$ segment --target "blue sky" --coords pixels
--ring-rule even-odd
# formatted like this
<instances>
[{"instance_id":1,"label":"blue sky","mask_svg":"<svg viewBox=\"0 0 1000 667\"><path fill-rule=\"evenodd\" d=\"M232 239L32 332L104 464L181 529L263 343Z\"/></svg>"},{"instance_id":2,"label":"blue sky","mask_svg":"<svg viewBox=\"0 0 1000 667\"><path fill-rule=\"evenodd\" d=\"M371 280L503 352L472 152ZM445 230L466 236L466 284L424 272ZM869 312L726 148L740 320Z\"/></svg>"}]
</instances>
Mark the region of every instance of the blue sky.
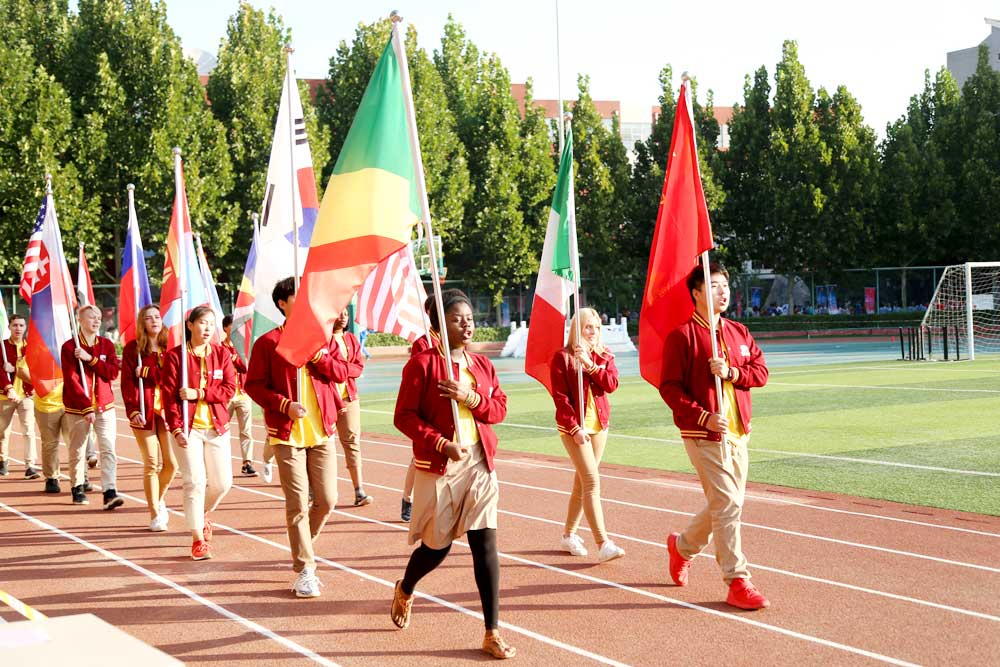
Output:
<instances>
[{"instance_id":1,"label":"blue sky","mask_svg":"<svg viewBox=\"0 0 1000 667\"><path fill-rule=\"evenodd\" d=\"M741 101L744 76L764 64L772 78L783 39L796 39L810 82L831 90L842 83L860 100L867 122L883 135L885 124L902 114L910 96L922 88L924 68L935 71L946 63L946 52L976 45L990 34L983 17L1000 18L1000 1L968 0L941 2L886 0L842 0L834 4L793 1L692 2L631 0L607 1L563 0L559 3L563 96L573 97L578 72L589 74L594 98L621 100L626 120L644 120L659 94L657 72L669 62L678 78L684 69L696 76L702 91L713 88L718 106ZM298 76L318 79L327 75L329 59L342 39L350 41L359 22L367 23L398 9L418 30L420 46L432 51L438 44L449 11L465 26L468 36L483 50L496 52L517 82L533 76L537 97L556 98L555 0L508 0L504 2L422 0L408 3L376 0L312 2L301 0L251 1L255 7L274 7L292 30ZM167 0L168 19L186 46L215 52L225 32L227 18L238 10L238 0Z\"/></svg>"}]
</instances>

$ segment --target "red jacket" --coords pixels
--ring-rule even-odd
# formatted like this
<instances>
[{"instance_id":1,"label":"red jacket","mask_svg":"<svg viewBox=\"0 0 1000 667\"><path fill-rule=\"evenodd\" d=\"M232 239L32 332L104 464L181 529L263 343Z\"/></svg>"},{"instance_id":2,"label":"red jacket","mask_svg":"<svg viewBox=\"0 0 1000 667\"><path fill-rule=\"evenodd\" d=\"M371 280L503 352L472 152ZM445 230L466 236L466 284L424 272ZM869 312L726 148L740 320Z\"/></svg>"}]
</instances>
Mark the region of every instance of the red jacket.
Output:
<instances>
[{"instance_id":1,"label":"red jacket","mask_svg":"<svg viewBox=\"0 0 1000 667\"><path fill-rule=\"evenodd\" d=\"M236 373L237 385L237 392L241 391L245 391L246 377L248 369L246 363L238 353L233 343L227 339L223 339L222 344L231 354L232 362Z\"/></svg>"},{"instance_id":2,"label":"red jacket","mask_svg":"<svg viewBox=\"0 0 1000 667\"><path fill-rule=\"evenodd\" d=\"M664 374L659 390L662 397L673 412L675 423L684 438L721 440L721 434L707 429L705 425L709 415L719 412L714 377L709 371L708 360L712 357L711 337L708 323L697 312L690 320L667 335L664 347ZM763 354L745 326L734 321L721 318L717 333L728 349L727 362L732 370L732 380L740 418L746 432L750 434L752 418L750 388L764 386L769 378ZM719 354L723 354L721 344Z\"/></svg>"},{"instance_id":3,"label":"red jacket","mask_svg":"<svg viewBox=\"0 0 1000 667\"><path fill-rule=\"evenodd\" d=\"M115 407L111 382L117 378L119 371L119 362L114 345L108 338L97 335L92 346L87 345L81 334L79 345L93 357L89 362L83 362L85 379L80 376L80 362L74 355L76 344L72 338L66 341L61 349L61 364L64 383L63 392L63 400L65 413L83 415L96 410L102 413ZM87 389L84 388L84 380L87 384Z\"/></svg>"},{"instance_id":4,"label":"red jacket","mask_svg":"<svg viewBox=\"0 0 1000 667\"><path fill-rule=\"evenodd\" d=\"M204 399L209 404L214 429L220 434L228 433L230 417L226 407L235 393L236 377L229 351L219 344L211 344L206 359L207 374ZM183 430L182 402L178 395L181 384L181 346L176 346L165 354L160 378L161 396L164 406L166 426L175 435ZM187 355L187 388L200 389L201 361L188 348ZM192 423L197 404L196 400L187 400L188 426Z\"/></svg>"},{"instance_id":5,"label":"red jacket","mask_svg":"<svg viewBox=\"0 0 1000 667\"><path fill-rule=\"evenodd\" d=\"M296 382L296 369L276 352L283 325L263 335L253 346L247 378L246 391L254 401L263 409L268 435L279 440L288 440L293 423L287 412L292 403L298 401ZM342 400L334 385L348 380L349 364L341 356L332 339L319 351L307 365L327 436L333 435Z\"/></svg>"},{"instance_id":6,"label":"red jacket","mask_svg":"<svg viewBox=\"0 0 1000 667\"><path fill-rule=\"evenodd\" d=\"M353 333L345 331L343 335L347 354L348 376L346 382L346 386L348 393L348 401L352 402L358 400L357 385L357 380L363 373L364 365L364 361L359 340ZM331 339L330 351L339 358L343 358L340 353L340 349L335 340Z\"/></svg>"},{"instance_id":7,"label":"red jacket","mask_svg":"<svg viewBox=\"0 0 1000 667\"><path fill-rule=\"evenodd\" d=\"M20 355L17 348L10 339L3 341L8 363L16 367L18 360L24 357L24 353L26 350L26 344L22 342ZM6 392L14 383L16 377L16 373L8 374L0 367L0 392ZM29 397L33 395L33 386L22 379L22 386L25 397Z\"/></svg>"},{"instance_id":8,"label":"red jacket","mask_svg":"<svg viewBox=\"0 0 1000 667\"><path fill-rule=\"evenodd\" d=\"M122 358L121 389L122 396L128 418L131 420L134 415L140 414L139 383L135 373L138 363L138 354L137 341L133 339L125 345ZM161 381L163 359L165 355L162 351L143 355L142 362L141 378L143 382L143 390L145 414L146 420L143 426L144 430L154 430L154 391Z\"/></svg>"},{"instance_id":9,"label":"red jacket","mask_svg":"<svg viewBox=\"0 0 1000 667\"><path fill-rule=\"evenodd\" d=\"M556 352L550 364L550 374L556 411L557 431L571 436L581 429L578 412L579 407L577 373L573 362L574 358L569 348L564 347ZM595 365L591 371L584 371L584 407L592 392L598 419L602 430L608 428L610 415L610 407L607 394L614 392L618 387L618 371L614 362L614 355L608 350L602 355L592 351L591 355Z\"/></svg>"},{"instance_id":10,"label":"red jacket","mask_svg":"<svg viewBox=\"0 0 1000 667\"><path fill-rule=\"evenodd\" d=\"M419 353L438 345L440 342L440 335L432 327L430 330L430 336L431 340L429 343L427 336L421 336L412 343L410 347L410 357L416 356Z\"/></svg>"},{"instance_id":11,"label":"red jacket","mask_svg":"<svg viewBox=\"0 0 1000 667\"><path fill-rule=\"evenodd\" d=\"M437 381L449 378L443 352L440 346L411 357L404 367L395 409L394 426L411 439L415 466L419 469L440 475L444 474L449 459L443 452L443 447L452 439L455 429L450 399L439 396ZM489 424L501 423L507 414L506 396L500 387L494 367L484 355L466 352L470 370L476 381L477 388L467 403L475 419L478 433L485 452L489 470L493 470L498 438ZM455 376L458 372L458 363L452 362Z\"/></svg>"}]
</instances>

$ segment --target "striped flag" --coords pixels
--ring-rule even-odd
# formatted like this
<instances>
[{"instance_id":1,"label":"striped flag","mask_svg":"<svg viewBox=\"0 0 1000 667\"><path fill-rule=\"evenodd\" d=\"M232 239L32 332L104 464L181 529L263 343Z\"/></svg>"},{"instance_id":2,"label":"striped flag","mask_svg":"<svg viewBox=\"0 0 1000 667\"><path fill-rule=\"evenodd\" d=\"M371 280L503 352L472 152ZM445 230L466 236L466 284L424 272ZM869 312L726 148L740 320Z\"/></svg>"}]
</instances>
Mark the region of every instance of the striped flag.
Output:
<instances>
[{"instance_id":1,"label":"striped flag","mask_svg":"<svg viewBox=\"0 0 1000 667\"><path fill-rule=\"evenodd\" d=\"M42 202L28 244L23 264L19 290L21 296L30 306L32 299L33 287L36 280L39 263L39 256L42 240L43 225L45 220L48 201L46 197Z\"/></svg>"},{"instance_id":2,"label":"striped flag","mask_svg":"<svg viewBox=\"0 0 1000 667\"><path fill-rule=\"evenodd\" d=\"M525 372L541 382L551 394L550 363L556 351L565 345L565 323L568 312L568 301L574 290L571 234L575 232L575 200L574 193L572 128L568 131L560 162L558 178L549 216L532 307L526 350Z\"/></svg>"},{"instance_id":3,"label":"striped flag","mask_svg":"<svg viewBox=\"0 0 1000 667\"><path fill-rule=\"evenodd\" d=\"M252 241L232 315L233 321L230 333L230 340L243 360L248 361L253 342L253 325L255 305L255 292L254 283L256 268L259 238L258 226L255 219Z\"/></svg>"},{"instance_id":4,"label":"striped flag","mask_svg":"<svg viewBox=\"0 0 1000 667\"><path fill-rule=\"evenodd\" d=\"M392 38L378 61L341 150L325 193L313 233L305 269L295 303L278 345L277 351L294 366L301 366L329 341L335 321L369 274L382 259L402 248L409 240L421 214L411 140L408 115L400 62L405 63L405 52L400 33L394 30Z\"/></svg>"},{"instance_id":5,"label":"striped flag","mask_svg":"<svg viewBox=\"0 0 1000 667\"><path fill-rule=\"evenodd\" d=\"M139 310L152 302L142 243L134 203L133 186L129 185L128 229L122 254L122 263L120 275L118 310L120 341L125 344L136 338L137 316Z\"/></svg>"},{"instance_id":6,"label":"striped flag","mask_svg":"<svg viewBox=\"0 0 1000 667\"><path fill-rule=\"evenodd\" d=\"M398 335L411 343L426 334L428 326L423 308L427 295L416 269L410 245L406 244L402 249L382 260L368 276L359 291L356 321L361 328Z\"/></svg>"},{"instance_id":7,"label":"striped flag","mask_svg":"<svg viewBox=\"0 0 1000 667\"><path fill-rule=\"evenodd\" d=\"M196 234L194 237L196 244L199 271L206 295L208 299L207 303L215 313L216 319L216 327L213 334L212 343L220 343L222 339L221 336L222 329L223 311L214 278L209 267L200 236Z\"/></svg>"},{"instance_id":8,"label":"striped flag","mask_svg":"<svg viewBox=\"0 0 1000 667\"><path fill-rule=\"evenodd\" d=\"M84 245L81 241L79 248L77 282L77 293L79 306L92 305L96 304L91 278L90 279L89 269L84 250Z\"/></svg>"}]
</instances>

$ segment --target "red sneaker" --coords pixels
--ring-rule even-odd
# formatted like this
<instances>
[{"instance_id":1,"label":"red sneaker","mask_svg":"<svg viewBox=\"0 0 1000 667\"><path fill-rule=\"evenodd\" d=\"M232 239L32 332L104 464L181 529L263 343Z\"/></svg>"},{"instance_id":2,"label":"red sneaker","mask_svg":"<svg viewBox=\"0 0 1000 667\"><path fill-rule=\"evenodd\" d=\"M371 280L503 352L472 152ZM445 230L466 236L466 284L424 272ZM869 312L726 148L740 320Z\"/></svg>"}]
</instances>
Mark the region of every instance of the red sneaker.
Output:
<instances>
[{"instance_id":1,"label":"red sneaker","mask_svg":"<svg viewBox=\"0 0 1000 667\"><path fill-rule=\"evenodd\" d=\"M211 522L206 515L204 519L203 535L205 542L210 542L212 539L213 531L213 527Z\"/></svg>"},{"instance_id":2,"label":"red sneaker","mask_svg":"<svg viewBox=\"0 0 1000 667\"><path fill-rule=\"evenodd\" d=\"M742 578L738 578L733 580L730 584L729 592L727 598L726 603L735 607L746 610L756 610L769 607L771 602L762 594L746 579Z\"/></svg>"},{"instance_id":3,"label":"red sneaker","mask_svg":"<svg viewBox=\"0 0 1000 667\"><path fill-rule=\"evenodd\" d=\"M669 572L672 579L677 586L686 586L688 583L688 576L691 563L691 559L686 559L682 557L677 549L676 543L680 533L673 533L669 535L667 542L667 548L669 556Z\"/></svg>"},{"instance_id":4,"label":"red sneaker","mask_svg":"<svg viewBox=\"0 0 1000 667\"><path fill-rule=\"evenodd\" d=\"M212 556L210 545L205 541L198 540L194 542L191 549L191 556L193 560L203 560L211 558Z\"/></svg>"}]
</instances>

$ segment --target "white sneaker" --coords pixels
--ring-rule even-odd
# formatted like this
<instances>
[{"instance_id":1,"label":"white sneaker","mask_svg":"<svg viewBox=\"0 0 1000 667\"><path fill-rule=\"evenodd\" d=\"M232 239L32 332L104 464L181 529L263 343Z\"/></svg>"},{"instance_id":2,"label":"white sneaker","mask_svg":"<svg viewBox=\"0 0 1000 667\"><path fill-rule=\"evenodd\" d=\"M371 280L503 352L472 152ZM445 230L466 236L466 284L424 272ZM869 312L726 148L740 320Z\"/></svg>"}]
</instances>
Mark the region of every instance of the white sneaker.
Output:
<instances>
[{"instance_id":1,"label":"white sneaker","mask_svg":"<svg viewBox=\"0 0 1000 667\"><path fill-rule=\"evenodd\" d=\"M154 519L152 519L149 525L149 530L153 532L163 532L167 530L167 522L164 518L162 514L158 514Z\"/></svg>"},{"instance_id":2,"label":"white sneaker","mask_svg":"<svg viewBox=\"0 0 1000 667\"><path fill-rule=\"evenodd\" d=\"M609 538L602 545L598 554L598 560L603 563L611 560L619 558L625 555L625 551L610 540Z\"/></svg>"},{"instance_id":3,"label":"white sneaker","mask_svg":"<svg viewBox=\"0 0 1000 667\"><path fill-rule=\"evenodd\" d=\"M273 477L273 463L264 463L262 475L263 479L266 484L271 484Z\"/></svg>"},{"instance_id":4,"label":"white sneaker","mask_svg":"<svg viewBox=\"0 0 1000 667\"><path fill-rule=\"evenodd\" d=\"M298 598L310 598L319 597L321 594L320 590L321 584L320 580L316 577L314 569L304 568L299 574L292 590Z\"/></svg>"},{"instance_id":5,"label":"white sneaker","mask_svg":"<svg viewBox=\"0 0 1000 667\"><path fill-rule=\"evenodd\" d=\"M583 540L575 533L573 533L568 536L563 536L560 541L560 545L563 550L575 556L586 556L588 552L584 545Z\"/></svg>"}]
</instances>

